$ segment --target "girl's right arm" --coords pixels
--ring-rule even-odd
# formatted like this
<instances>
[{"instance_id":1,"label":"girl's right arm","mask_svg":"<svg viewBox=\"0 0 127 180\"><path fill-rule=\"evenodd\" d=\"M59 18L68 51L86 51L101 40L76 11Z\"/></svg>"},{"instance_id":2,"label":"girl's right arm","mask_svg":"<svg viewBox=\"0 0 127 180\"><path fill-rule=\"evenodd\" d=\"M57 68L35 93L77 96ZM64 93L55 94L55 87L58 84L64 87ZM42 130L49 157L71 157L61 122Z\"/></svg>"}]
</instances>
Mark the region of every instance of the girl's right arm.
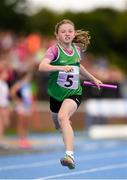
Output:
<instances>
[{"instance_id":1,"label":"girl's right arm","mask_svg":"<svg viewBox=\"0 0 127 180\"><path fill-rule=\"evenodd\" d=\"M58 49L56 45L53 45L53 46L49 48L46 52L44 57L39 65L39 71L49 72L54 71L63 71L67 72L72 71L72 67L71 67L67 65L67 66L51 65L51 62L55 59L57 58L58 54Z\"/></svg>"},{"instance_id":2,"label":"girl's right arm","mask_svg":"<svg viewBox=\"0 0 127 180\"><path fill-rule=\"evenodd\" d=\"M67 65L65 66L52 65L50 64L51 60L47 58L44 58L40 64L39 65L39 71L49 72L54 71L62 71L69 72L73 70L72 67Z\"/></svg>"},{"instance_id":3,"label":"girl's right arm","mask_svg":"<svg viewBox=\"0 0 127 180\"><path fill-rule=\"evenodd\" d=\"M62 67L63 66L55 66L50 64L51 60L47 58L44 58L39 65L39 71L49 72L52 71L58 71L63 70Z\"/></svg>"}]
</instances>

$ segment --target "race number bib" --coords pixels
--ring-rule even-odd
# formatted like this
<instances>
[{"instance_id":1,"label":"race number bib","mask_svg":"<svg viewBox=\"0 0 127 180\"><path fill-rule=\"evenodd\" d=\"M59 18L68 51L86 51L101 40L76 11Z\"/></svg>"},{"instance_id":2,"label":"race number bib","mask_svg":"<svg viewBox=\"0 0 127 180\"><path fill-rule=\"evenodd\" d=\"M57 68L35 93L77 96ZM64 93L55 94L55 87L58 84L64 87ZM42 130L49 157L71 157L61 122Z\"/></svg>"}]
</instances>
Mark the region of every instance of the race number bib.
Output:
<instances>
[{"instance_id":1,"label":"race number bib","mask_svg":"<svg viewBox=\"0 0 127 180\"><path fill-rule=\"evenodd\" d=\"M59 71L57 82L57 84L61 86L62 87L70 89L77 89L78 87L79 73L79 67L75 66L72 66L73 70L74 71L70 72Z\"/></svg>"}]
</instances>

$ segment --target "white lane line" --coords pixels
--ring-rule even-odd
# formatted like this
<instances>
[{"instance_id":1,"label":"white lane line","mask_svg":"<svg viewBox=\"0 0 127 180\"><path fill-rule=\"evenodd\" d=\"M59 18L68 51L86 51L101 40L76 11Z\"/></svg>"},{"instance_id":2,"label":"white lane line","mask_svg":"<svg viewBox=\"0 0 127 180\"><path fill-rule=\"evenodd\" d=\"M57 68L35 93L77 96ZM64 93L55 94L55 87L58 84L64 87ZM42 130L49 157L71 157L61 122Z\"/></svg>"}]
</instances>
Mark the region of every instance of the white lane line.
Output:
<instances>
[{"instance_id":1,"label":"white lane line","mask_svg":"<svg viewBox=\"0 0 127 180\"><path fill-rule=\"evenodd\" d=\"M6 166L0 166L0 171L14 170L19 169L33 168L40 167L48 166L58 164L58 162L55 158L54 160L44 161L37 162L31 163L25 164L27 163L21 164L12 165ZM122 157L127 156L127 152L123 151L111 151L113 152L103 153L93 154L85 156L81 156L77 158L77 160L78 162L87 161L99 159L111 158L116 157Z\"/></svg>"},{"instance_id":2,"label":"white lane line","mask_svg":"<svg viewBox=\"0 0 127 180\"><path fill-rule=\"evenodd\" d=\"M3 170L5 171L8 170L23 169L30 168L41 167L50 165L57 164L58 163L56 159L55 160L45 161L38 162L26 164L27 163L23 164L21 164L6 166L0 167L0 171L4 171Z\"/></svg>"},{"instance_id":3,"label":"white lane line","mask_svg":"<svg viewBox=\"0 0 127 180\"><path fill-rule=\"evenodd\" d=\"M99 167L85 170L79 171L68 173L59 174L50 176L46 176L41 178L37 178L36 180L42 180L54 178L58 178L67 176L78 175L90 173L98 172L99 171L103 171L115 169L126 168L127 167L127 163L122 163L124 164L115 164L107 166Z\"/></svg>"}]
</instances>

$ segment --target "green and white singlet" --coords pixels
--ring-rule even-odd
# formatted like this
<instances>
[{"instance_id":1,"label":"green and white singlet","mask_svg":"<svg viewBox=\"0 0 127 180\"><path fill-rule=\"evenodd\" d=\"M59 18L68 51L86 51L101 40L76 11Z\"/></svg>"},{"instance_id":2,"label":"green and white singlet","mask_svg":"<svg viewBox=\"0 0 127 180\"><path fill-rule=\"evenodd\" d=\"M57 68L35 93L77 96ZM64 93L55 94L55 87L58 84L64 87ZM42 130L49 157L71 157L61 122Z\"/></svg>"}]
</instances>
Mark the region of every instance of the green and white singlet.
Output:
<instances>
[{"instance_id":1,"label":"green and white singlet","mask_svg":"<svg viewBox=\"0 0 127 180\"><path fill-rule=\"evenodd\" d=\"M73 47L73 53L70 55L67 54L62 48L59 44L57 44L58 50L58 58L51 62L51 65L55 65L62 66L68 65L73 67L73 71L72 72L56 71L50 73L50 75L48 85L48 94L52 97L59 101L63 101L66 98L73 95L81 95L82 93L82 88L80 82L79 74L80 62L81 58L76 46L74 44Z\"/></svg>"}]
</instances>

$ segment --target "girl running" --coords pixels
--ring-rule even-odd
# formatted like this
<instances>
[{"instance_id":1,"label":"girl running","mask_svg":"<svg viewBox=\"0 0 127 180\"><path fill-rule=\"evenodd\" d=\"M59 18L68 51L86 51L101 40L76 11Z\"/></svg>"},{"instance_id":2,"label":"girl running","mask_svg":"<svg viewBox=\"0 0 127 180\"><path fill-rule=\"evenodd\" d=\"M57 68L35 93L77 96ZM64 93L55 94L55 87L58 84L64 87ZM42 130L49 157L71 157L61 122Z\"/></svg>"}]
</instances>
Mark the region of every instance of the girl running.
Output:
<instances>
[{"instance_id":1,"label":"girl running","mask_svg":"<svg viewBox=\"0 0 127 180\"><path fill-rule=\"evenodd\" d=\"M50 75L48 85L48 93L50 97L50 107L52 116L56 129L60 129L63 135L63 139L65 147L65 155L60 161L63 166L67 166L70 170L75 168L74 154L73 150L74 144L74 133L70 121L70 117L75 113L81 102L82 91L82 87L81 87L79 75L81 75L85 78L87 78L94 83L95 83L98 88L101 83L101 81L97 79L92 75L80 64L81 56L81 49L86 50L87 46L88 46L90 37L88 31L79 30L75 31L75 26L73 22L67 19L65 19L55 25L55 34L57 42L51 47L47 51L43 59L39 65L39 71L50 72Z\"/></svg>"}]
</instances>

